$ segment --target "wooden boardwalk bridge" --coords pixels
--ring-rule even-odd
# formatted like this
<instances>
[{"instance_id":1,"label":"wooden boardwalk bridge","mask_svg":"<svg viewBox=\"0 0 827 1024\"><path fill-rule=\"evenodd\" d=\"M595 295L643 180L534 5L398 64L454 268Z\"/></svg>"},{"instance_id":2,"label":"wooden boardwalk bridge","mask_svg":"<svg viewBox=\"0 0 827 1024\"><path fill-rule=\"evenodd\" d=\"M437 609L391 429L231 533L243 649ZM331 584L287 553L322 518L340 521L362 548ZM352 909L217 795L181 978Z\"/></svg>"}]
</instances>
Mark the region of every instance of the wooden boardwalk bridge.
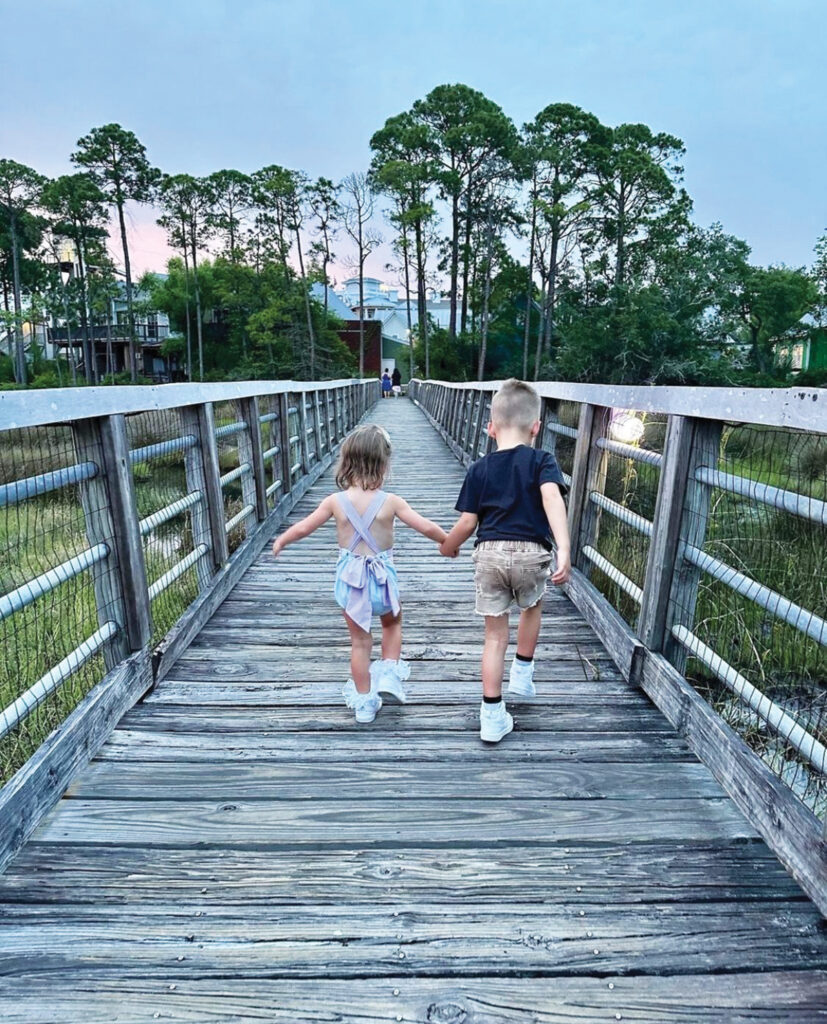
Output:
<instances>
[{"instance_id":1,"label":"wooden boardwalk bridge","mask_svg":"<svg viewBox=\"0 0 827 1024\"><path fill-rule=\"evenodd\" d=\"M252 560L201 613L200 627L160 656L164 669L154 689L125 715L0 875L0 1005L6 1022L252 1021L449 1024L545 1024L570 1021L735 1022L827 1020L827 930L822 916L710 771L627 671L607 631L558 590L548 594L538 659L536 701L511 704L516 731L494 748L478 739L480 620L474 616L470 552L453 562L441 559L434 545L402 527L397 546L404 610L404 655L412 664L409 705L386 704L372 726L357 726L339 698L347 670L346 634L330 592L336 540L328 528L273 560L264 542L274 531L266 519ZM464 470L422 411L409 401L386 401L367 409L368 417L388 427L395 447L392 489L447 527ZM329 469L298 499L291 517L302 517L333 486Z\"/></svg>"}]
</instances>

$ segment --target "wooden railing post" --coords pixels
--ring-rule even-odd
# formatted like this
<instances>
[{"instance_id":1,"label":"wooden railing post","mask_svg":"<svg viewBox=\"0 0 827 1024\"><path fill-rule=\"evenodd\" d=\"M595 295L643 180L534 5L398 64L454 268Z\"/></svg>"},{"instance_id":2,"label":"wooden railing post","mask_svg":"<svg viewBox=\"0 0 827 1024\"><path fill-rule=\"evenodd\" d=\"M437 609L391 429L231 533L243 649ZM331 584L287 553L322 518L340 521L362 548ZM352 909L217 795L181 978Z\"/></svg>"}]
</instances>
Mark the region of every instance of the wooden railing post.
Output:
<instances>
[{"instance_id":1,"label":"wooden railing post","mask_svg":"<svg viewBox=\"0 0 827 1024\"><path fill-rule=\"evenodd\" d=\"M245 504L253 504L256 511L256 518L260 521L264 520L268 513L266 489L267 487L262 444L259 401L256 396L239 400L240 417L248 428L240 433L238 442L240 463L248 462L251 467L251 474L242 476L242 491Z\"/></svg>"},{"instance_id":2,"label":"wooden railing post","mask_svg":"<svg viewBox=\"0 0 827 1024\"><path fill-rule=\"evenodd\" d=\"M313 428L315 432L313 436L315 442L316 456L316 462L321 462L324 454L324 447L322 441L322 423L321 410L319 407L319 393L315 388L311 394L310 403L311 409L313 413Z\"/></svg>"},{"instance_id":3,"label":"wooden railing post","mask_svg":"<svg viewBox=\"0 0 827 1024\"><path fill-rule=\"evenodd\" d=\"M202 491L206 513L209 541L194 538L195 543L208 542L214 567L221 568L230 556L225 525L224 504L221 486L213 407L212 403L205 403L183 408L181 412L186 432L195 436L198 442L192 452L192 462L188 458L189 475L200 482L198 489Z\"/></svg>"},{"instance_id":4,"label":"wooden railing post","mask_svg":"<svg viewBox=\"0 0 827 1024\"><path fill-rule=\"evenodd\" d=\"M290 439L289 409L290 405L288 393L284 392L278 396L279 417L280 455L282 482L281 495L283 499L292 489L292 459Z\"/></svg>"},{"instance_id":5,"label":"wooden railing post","mask_svg":"<svg viewBox=\"0 0 827 1024\"><path fill-rule=\"evenodd\" d=\"M677 562L679 541L695 421L687 417L672 415L668 419L660 476L638 623L638 634L642 642L650 651L661 652L664 646L668 604Z\"/></svg>"},{"instance_id":6,"label":"wooden railing post","mask_svg":"<svg viewBox=\"0 0 827 1024\"><path fill-rule=\"evenodd\" d=\"M306 402L306 395L304 391L299 391L298 396L300 447L302 472L304 476L310 471L311 461L309 444L308 439L308 424Z\"/></svg>"},{"instance_id":7,"label":"wooden railing post","mask_svg":"<svg viewBox=\"0 0 827 1024\"><path fill-rule=\"evenodd\" d=\"M99 627L112 620L119 626L118 632L103 648L106 669L111 670L132 653L147 646L151 635L151 613L142 541L140 533L124 415L105 416L73 422L73 436L79 462L95 462L99 473L79 485L89 546L104 544L108 549L109 555L91 568Z\"/></svg>"},{"instance_id":8,"label":"wooden railing post","mask_svg":"<svg viewBox=\"0 0 827 1024\"><path fill-rule=\"evenodd\" d=\"M689 545L702 549L707 534L712 487L696 479L696 471L700 468L718 469L723 424L719 421L696 419L693 423L691 446L687 460L685 491L677 541L677 548L666 613L662 651L679 672L685 673L687 653L684 647L675 640L671 632L672 626L681 625L693 631L701 570L681 557L683 545Z\"/></svg>"},{"instance_id":9,"label":"wooden railing post","mask_svg":"<svg viewBox=\"0 0 827 1024\"><path fill-rule=\"evenodd\" d=\"M599 523L598 510L589 499L590 492L597 490L602 493L605 484L606 452L597 447L596 441L607 434L610 410L605 407L584 403L581 408L568 508L569 528L571 536L571 562L587 574L589 562L581 555L586 545L596 546Z\"/></svg>"}]
</instances>

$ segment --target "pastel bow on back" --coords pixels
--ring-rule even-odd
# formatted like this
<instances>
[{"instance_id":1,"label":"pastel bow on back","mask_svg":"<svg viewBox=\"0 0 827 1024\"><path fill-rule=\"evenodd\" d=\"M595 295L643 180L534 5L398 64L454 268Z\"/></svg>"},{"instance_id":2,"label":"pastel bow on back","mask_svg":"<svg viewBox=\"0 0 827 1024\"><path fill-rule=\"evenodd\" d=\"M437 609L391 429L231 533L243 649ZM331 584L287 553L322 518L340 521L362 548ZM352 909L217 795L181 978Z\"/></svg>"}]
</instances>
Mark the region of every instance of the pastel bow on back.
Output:
<instances>
[{"instance_id":1,"label":"pastel bow on back","mask_svg":"<svg viewBox=\"0 0 827 1024\"><path fill-rule=\"evenodd\" d=\"M385 562L381 557L353 554L341 571L340 579L350 587L345 610L349 617L366 632L370 631L372 616L372 604L370 594L370 576L374 580L380 591L383 605L391 609L395 615L399 613L400 604L395 587L391 585Z\"/></svg>"}]
</instances>

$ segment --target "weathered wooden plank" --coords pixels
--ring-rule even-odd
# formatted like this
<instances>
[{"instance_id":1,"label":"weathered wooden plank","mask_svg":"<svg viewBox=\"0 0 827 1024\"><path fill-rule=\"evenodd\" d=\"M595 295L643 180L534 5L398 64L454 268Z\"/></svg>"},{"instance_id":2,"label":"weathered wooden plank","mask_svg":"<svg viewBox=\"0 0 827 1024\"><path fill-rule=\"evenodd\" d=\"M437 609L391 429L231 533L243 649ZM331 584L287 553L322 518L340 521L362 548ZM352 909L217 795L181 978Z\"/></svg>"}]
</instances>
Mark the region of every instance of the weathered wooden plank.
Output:
<instances>
[{"instance_id":1,"label":"weathered wooden plank","mask_svg":"<svg viewBox=\"0 0 827 1024\"><path fill-rule=\"evenodd\" d=\"M352 727L353 714L343 703L338 707L314 707L276 706L207 708L170 706L159 704L146 705L127 713L122 720L121 727L136 732L145 730L154 731L231 735L289 732L335 732ZM515 728L521 732L582 733L592 730L647 734L651 737L673 733L672 727L657 709L645 706L593 706L583 709L571 705L551 708L511 700L509 706L515 720ZM408 706L388 703L372 723L371 736L404 728L414 744L419 733L438 734L453 732L472 733L479 729L479 700L472 704L447 707L437 704L423 704Z\"/></svg>"},{"instance_id":2,"label":"weathered wooden plank","mask_svg":"<svg viewBox=\"0 0 827 1024\"><path fill-rule=\"evenodd\" d=\"M398 846L387 850L317 850L310 856L297 856L294 850L199 847L191 849L144 846L29 844L8 868L0 892L4 903L73 904L151 903L207 908L214 903L243 906L285 903L396 905L401 902L450 904L470 902L504 905L560 904L588 917L593 905L622 904L752 900L797 901L807 899L763 843L718 840L713 843L584 844L447 849Z\"/></svg>"},{"instance_id":3,"label":"weathered wooden plank","mask_svg":"<svg viewBox=\"0 0 827 1024\"><path fill-rule=\"evenodd\" d=\"M821 824L815 816L721 718L666 659L658 655L648 654L643 660L640 675L641 685L690 744L692 748L720 781L735 803L755 825L769 845L823 913L827 916L827 845L821 835Z\"/></svg>"},{"instance_id":4,"label":"weathered wooden plank","mask_svg":"<svg viewBox=\"0 0 827 1024\"><path fill-rule=\"evenodd\" d=\"M112 905L104 907L77 905L67 909L18 904L2 906L0 970L89 979L107 971L140 978L151 971L179 978L217 975L251 979L317 977L321 974L359 978L405 974L456 978L486 971L493 977L539 972L546 976L612 976L633 963L646 974L784 969L792 953L799 968L825 969L827 950L816 909L804 902L790 903L782 911L776 902L742 901L737 918L722 914L714 903L594 907L585 919L563 906L505 908L488 905L439 906L398 904L395 912L386 906L249 907L242 921L235 906L212 905L197 918L196 908ZM778 944L773 934L782 918L791 945Z\"/></svg>"},{"instance_id":5,"label":"weathered wooden plank","mask_svg":"<svg viewBox=\"0 0 827 1024\"><path fill-rule=\"evenodd\" d=\"M684 1024L688 1020L714 1024L813 1024L824 1021L823 1007L827 996L827 972L783 971L759 974L749 971L717 975L566 977L558 977L551 983L538 979L503 979L487 976L449 979L391 976L382 979L278 980L259 978L253 987L246 981L223 978L179 979L171 986L165 973L156 980L95 975L88 980L62 980L49 975L26 974L21 994L0 982L0 995L11 995L5 1017L9 1024L28 1024L46 1019L69 1024L111 1024L113 1018L124 1024L143 1024L156 1015L182 1022L230 1021L310 1024L333 1020L339 1024L380 1024L396 1020L434 1024L562 1024L627 1019L654 1024Z\"/></svg>"},{"instance_id":6,"label":"weathered wooden plank","mask_svg":"<svg viewBox=\"0 0 827 1024\"><path fill-rule=\"evenodd\" d=\"M336 707L342 705L341 686L341 665L337 671L332 667L329 675L311 683L301 671L296 673L296 681L280 682L275 689L272 682L241 682L218 677L205 681L189 681L167 678L146 700L147 704L211 707L217 708L228 706L249 707L266 705ZM567 671L542 680L535 679L541 689L531 703L552 715L557 706L576 704L582 708L596 705L611 706L617 703L639 706L640 696L617 672L612 680L584 683L583 672L575 672L569 663L561 663ZM439 704L444 706L472 704L476 707L480 698L480 685L478 677L469 673L468 679L427 681L417 677L413 685L406 684L412 704Z\"/></svg>"},{"instance_id":7,"label":"weathered wooden plank","mask_svg":"<svg viewBox=\"0 0 827 1024\"><path fill-rule=\"evenodd\" d=\"M572 799L540 801L500 800L452 801L449 816L442 801L406 800L402 816L398 800L377 800L357 802L287 801L139 801L116 800L102 801L65 800L58 813L42 823L32 841L43 843L113 843L119 845L154 843L180 847L204 843L250 847L288 846L300 849L320 844L365 847L401 843L456 846L517 842L543 845L576 841L627 842L658 840L696 841L755 837L755 831L727 799L649 800L645 801Z\"/></svg>"},{"instance_id":8,"label":"weathered wooden plank","mask_svg":"<svg viewBox=\"0 0 827 1024\"><path fill-rule=\"evenodd\" d=\"M98 683L59 726L51 733L27 762L0 790L0 871L33 832L42 818L58 801L75 774L96 753L124 712L151 686L152 680L149 656L140 651L123 662Z\"/></svg>"},{"instance_id":9,"label":"weathered wooden plank","mask_svg":"<svg viewBox=\"0 0 827 1024\"><path fill-rule=\"evenodd\" d=\"M474 733L418 733L415 744L407 730L385 731L366 737L369 731L351 721L344 722L333 744L328 733L268 733L228 736L220 734L182 733L171 734L161 731L116 729L97 757L108 760L161 761L188 760L215 763L228 760L262 760L273 763L283 760L308 760L316 764L352 758L364 762L388 760L445 762L494 760L497 764L509 759L534 764L539 761L572 760L587 763L598 761L685 761L690 753L685 740L658 732L656 744L648 733L550 733L546 731L515 733L508 737L507 745L494 749L480 742Z\"/></svg>"},{"instance_id":10,"label":"weathered wooden plank","mask_svg":"<svg viewBox=\"0 0 827 1024\"><path fill-rule=\"evenodd\" d=\"M188 763L126 763L113 770L112 763L98 761L89 766L69 790L70 797L93 800L123 799L168 800L247 800L402 799L479 800L618 799L626 800L724 798L725 793L702 764L537 764L528 778L525 767L510 764L454 766L447 772L442 764L419 764L415 762L354 764L350 762L319 764L281 762L277 767L255 763L223 763L214 767Z\"/></svg>"}]
</instances>

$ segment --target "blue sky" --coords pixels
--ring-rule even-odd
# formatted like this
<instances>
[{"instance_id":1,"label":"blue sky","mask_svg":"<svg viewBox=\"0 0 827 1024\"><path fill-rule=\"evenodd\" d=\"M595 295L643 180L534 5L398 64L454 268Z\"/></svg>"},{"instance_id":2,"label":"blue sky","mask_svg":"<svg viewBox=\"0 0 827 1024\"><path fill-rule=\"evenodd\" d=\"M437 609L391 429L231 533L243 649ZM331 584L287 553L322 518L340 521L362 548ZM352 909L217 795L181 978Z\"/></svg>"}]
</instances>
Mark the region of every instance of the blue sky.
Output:
<instances>
[{"instance_id":1,"label":"blue sky","mask_svg":"<svg viewBox=\"0 0 827 1024\"><path fill-rule=\"evenodd\" d=\"M588 109L609 124L640 121L682 137L686 145L685 184L695 202L695 220L706 225L716 220L751 244L756 263L808 264L816 237L827 229L827 77L824 72L827 6L825 0L565 0L422 0L409 4L363 0L164 0L29 0L0 0L0 30L21 45L4 46L4 82L0 97L0 153L54 175L70 170L68 157L78 137L95 125L115 120L137 132L154 162L165 170L203 174L225 166L250 171L272 162L335 178L367 166L371 133L438 83L460 81L484 91L521 125L549 102L569 101ZM149 213L135 212L132 232L138 266L161 269L166 249Z\"/></svg>"}]
</instances>

